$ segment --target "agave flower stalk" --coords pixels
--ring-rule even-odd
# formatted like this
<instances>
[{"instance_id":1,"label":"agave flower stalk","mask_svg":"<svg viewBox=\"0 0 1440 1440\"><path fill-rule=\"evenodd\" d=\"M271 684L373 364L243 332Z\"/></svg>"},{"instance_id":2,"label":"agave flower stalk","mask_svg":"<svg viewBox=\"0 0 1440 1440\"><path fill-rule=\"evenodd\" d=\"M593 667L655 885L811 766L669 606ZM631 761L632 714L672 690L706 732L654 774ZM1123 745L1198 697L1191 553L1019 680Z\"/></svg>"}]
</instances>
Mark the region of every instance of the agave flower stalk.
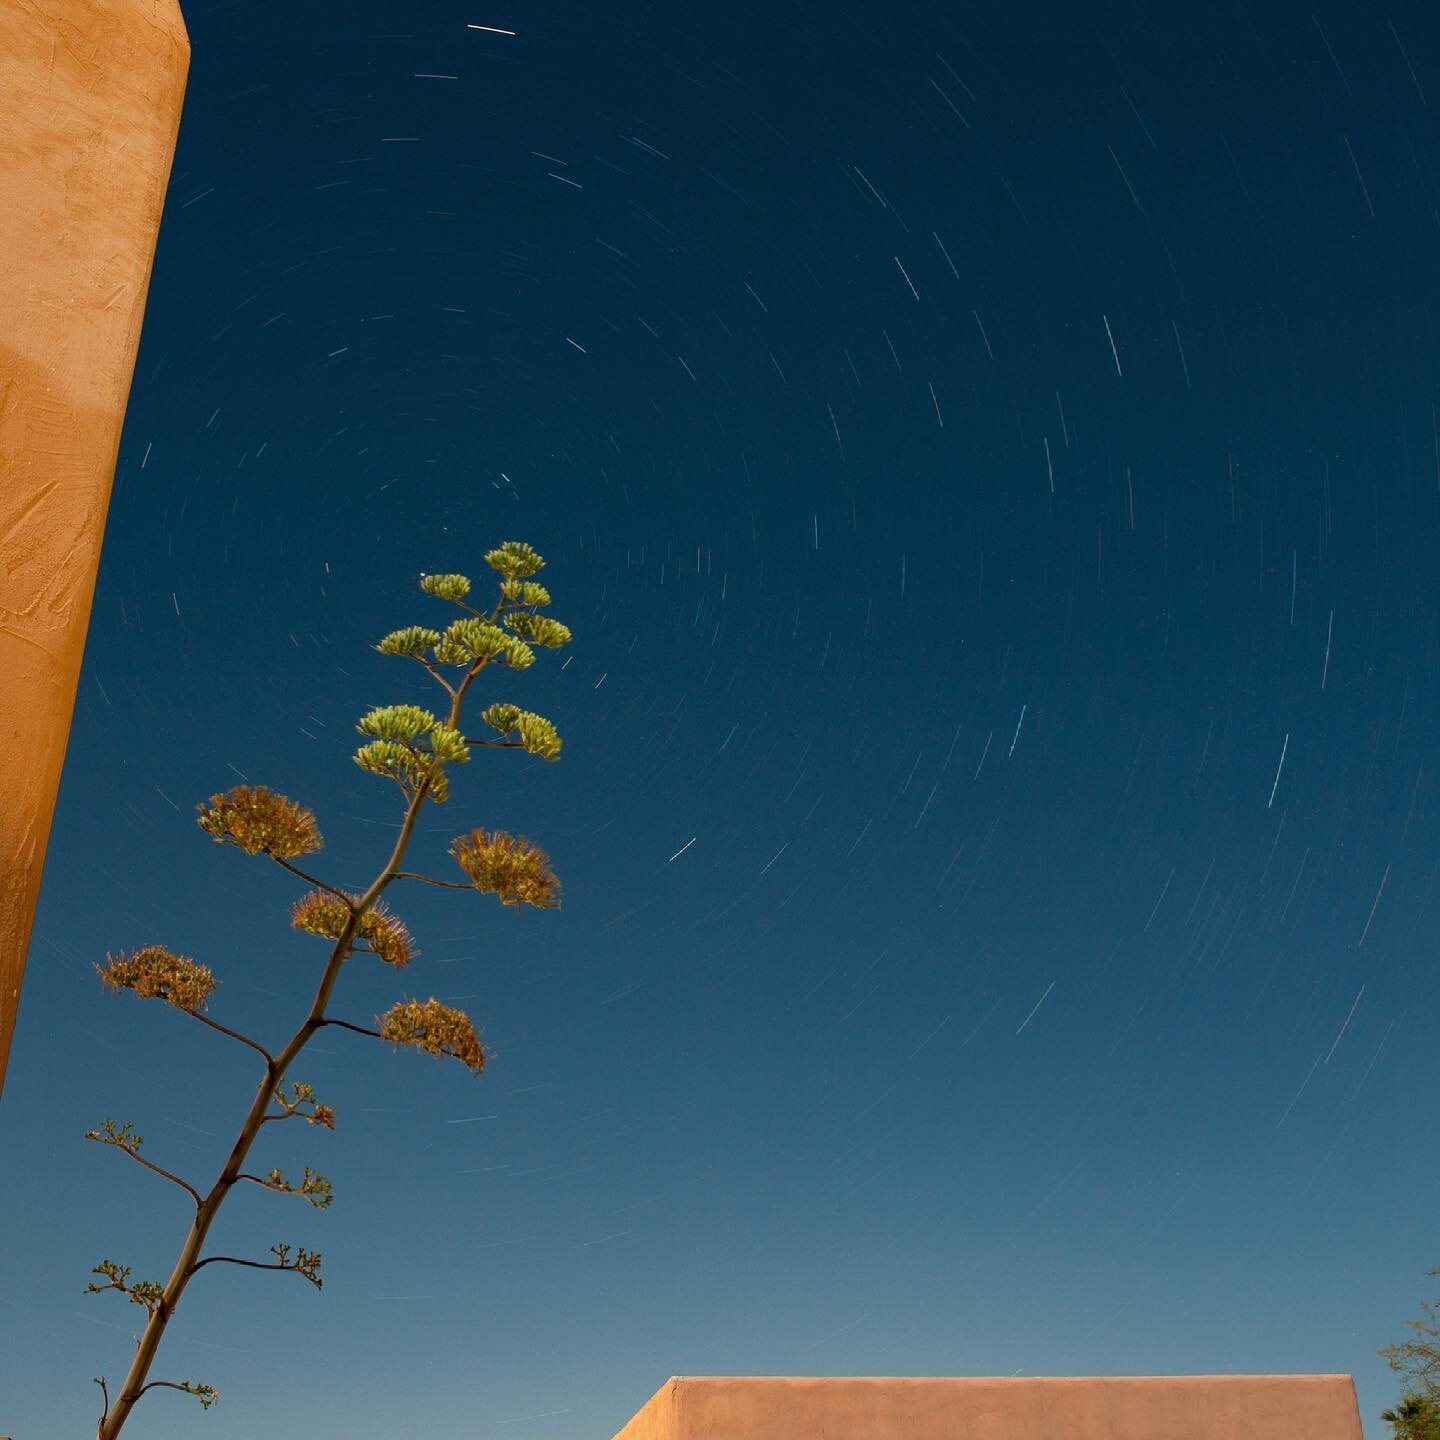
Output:
<instances>
[{"instance_id":1,"label":"agave flower stalk","mask_svg":"<svg viewBox=\"0 0 1440 1440\"><path fill-rule=\"evenodd\" d=\"M456 1057L478 1077L488 1058L473 1024L464 1013L431 1000L402 999L370 1029L330 1016L327 1010L344 962L353 953L371 953L401 969L417 955L410 934L380 899L393 882L403 879L497 895L502 904L558 909L560 888L545 852L524 838L478 829L456 839L450 851L468 880L455 883L400 869L421 810L427 802L444 803L449 797L448 765L468 763L473 747L516 749L553 761L560 755L561 740L550 721L509 704L493 704L481 715L492 737L468 739L461 732L461 711L471 684L491 664L525 670L536 658L533 646L559 648L572 638L566 626L538 612L551 602L547 589L530 579L545 563L527 544L509 541L484 556L500 578L498 601L488 615L466 603L471 580L456 574L422 576L421 589L468 612L442 632L418 625L394 631L375 647L380 653L414 659L440 684L451 700L444 719L413 704L373 708L356 726L367 741L353 758L362 769L395 780L407 800L400 831L384 867L362 894L351 893L317 880L291 862L324 846L313 813L262 786L236 787L201 804L198 823L215 841L266 857L313 887L291 907L291 926L334 942L306 1018L277 1052L203 1014L216 982L210 969L153 944L95 967L108 987L159 1000L259 1053L265 1068L227 1161L206 1192L139 1155L144 1138L109 1119L85 1138L116 1147L189 1194L195 1213L167 1282L130 1282L130 1270L107 1259L93 1269L109 1283L87 1285L88 1292L119 1291L146 1310L147 1320L127 1373L112 1399L105 1377L96 1377L104 1402L96 1440L116 1440L143 1394L164 1387L196 1396L206 1410L219 1396L207 1383L148 1379L161 1342L191 1279L206 1265L223 1262L257 1269L292 1270L321 1288L319 1253L274 1245L274 1262L202 1253L210 1230L225 1200L240 1183L303 1197L322 1210L332 1202L331 1183L306 1165L302 1181L291 1184L277 1168L260 1177L243 1169L264 1123L298 1117L333 1131L334 1109L317 1102L309 1084L284 1085L291 1066L318 1030L330 1024L435 1055ZM453 683L442 671L459 671Z\"/></svg>"}]
</instances>

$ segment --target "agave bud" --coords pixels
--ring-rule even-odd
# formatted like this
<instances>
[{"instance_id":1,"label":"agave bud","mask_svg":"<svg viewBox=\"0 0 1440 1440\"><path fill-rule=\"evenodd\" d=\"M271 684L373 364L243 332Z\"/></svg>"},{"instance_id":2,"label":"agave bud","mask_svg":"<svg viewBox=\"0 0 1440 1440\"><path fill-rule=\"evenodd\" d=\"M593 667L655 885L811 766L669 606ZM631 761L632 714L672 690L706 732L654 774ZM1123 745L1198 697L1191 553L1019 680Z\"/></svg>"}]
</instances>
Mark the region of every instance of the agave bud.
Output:
<instances>
[{"instance_id":1,"label":"agave bud","mask_svg":"<svg viewBox=\"0 0 1440 1440\"><path fill-rule=\"evenodd\" d=\"M468 663L500 654L512 641L512 637L495 625L471 618L461 618L450 624L441 643L436 649L437 658L444 663Z\"/></svg>"},{"instance_id":2,"label":"agave bud","mask_svg":"<svg viewBox=\"0 0 1440 1440\"><path fill-rule=\"evenodd\" d=\"M572 634L567 627L550 617L524 612L508 614L504 620L505 625L515 634L532 643L549 648L558 648L570 642Z\"/></svg>"},{"instance_id":3,"label":"agave bud","mask_svg":"<svg viewBox=\"0 0 1440 1440\"><path fill-rule=\"evenodd\" d=\"M467 763L470 759L470 751L459 731L442 724L437 723L430 733L429 738L432 751L440 760Z\"/></svg>"},{"instance_id":4,"label":"agave bud","mask_svg":"<svg viewBox=\"0 0 1440 1440\"><path fill-rule=\"evenodd\" d=\"M407 704L381 707L372 710L359 721L356 728L359 733L409 745L420 735L432 730L439 722L434 714L417 706Z\"/></svg>"},{"instance_id":5,"label":"agave bud","mask_svg":"<svg viewBox=\"0 0 1440 1440\"><path fill-rule=\"evenodd\" d=\"M545 587L537 583L515 579L505 579L501 585L502 598L508 603L534 607L548 606L551 602L550 594Z\"/></svg>"},{"instance_id":6,"label":"agave bud","mask_svg":"<svg viewBox=\"0 0 1440 1440\"><path fill-rule=\"evenodd\" d=\"M467 576L457 574L444 574L440 575L422 575L420 582L421 589L427 593L442 598L454 601L462 600L470 591L471 583Z\"/></svg>"},{"instance_id":7,"label":"agave bud","mask_svg":"<svg viewBox=\"0 0 1440 1440\"><path fill-rule=\"evenodd\" d=\"M411 626L390 633L383 638L375 648L381 653L389 655L415 656L438 643L441 639L439 632L423 627Z\"/></svg>"},{"instance_id":8,"label":"agave bud","mask_svg":"<svg viewBox=\"0 0 1440 1440\"><path fill-rule=\"evenodd\" d=\"M505 637L504 654L505 662L512 668L519 670L528 668L535 663L536 657L533 650L522 640L511 636Z\"/></svg>"},{"instance_id":9,"label":"agave bud","mask_svg":"<svg viewBox=\"0 0 1440 1440\"><path fill-rule=\"evenodd\" d=\"M537 573L546 563L526 542L506 541L499 547L487 553L484 558L489 565L507 579L525 579Z\"/></svg>"},{"instance_id":10,"label":"agave bud","mask_svg":"<svg viewBox=\"0 0 1440 1440\"><path fill-rule=\"evenodd\" d=\"M558 760L563 743L554 726L549 720L537 714L521 711L516 725L526 752L538 755L547 760Z\"/></svg>"},{"instance_id":11,"label":"agave bud","mask_svg":"<svg viewBox=\"0 0 1440 1440\"><path fill-rule=\"evenodd\" d=\"M498 734L506 735L515 729L522 711L514 705L497 703L483 711L480 718Z\"/></svg>"}]
</instances>

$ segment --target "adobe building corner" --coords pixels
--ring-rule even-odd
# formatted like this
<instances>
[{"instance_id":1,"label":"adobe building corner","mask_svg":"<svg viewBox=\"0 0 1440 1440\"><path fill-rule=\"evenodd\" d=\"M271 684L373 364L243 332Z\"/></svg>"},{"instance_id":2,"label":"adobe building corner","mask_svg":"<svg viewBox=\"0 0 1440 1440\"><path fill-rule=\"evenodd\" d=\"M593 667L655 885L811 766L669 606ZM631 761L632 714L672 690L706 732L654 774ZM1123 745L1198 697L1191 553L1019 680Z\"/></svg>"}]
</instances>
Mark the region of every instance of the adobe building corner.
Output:
<instances>
[{"instance_id":1,"label":"adobe building corner","mask_svg":"<svg viewBox=\"0 0 1440 1440\"><path fill-rule=\"evenodd\" d=\"M29 0L0 6L0 246L6 283L0 287L0 795L0 1094L4 1080L86 638L113 477L188 72L190 45L177 0Z\"/></svg>"}]
</instances>

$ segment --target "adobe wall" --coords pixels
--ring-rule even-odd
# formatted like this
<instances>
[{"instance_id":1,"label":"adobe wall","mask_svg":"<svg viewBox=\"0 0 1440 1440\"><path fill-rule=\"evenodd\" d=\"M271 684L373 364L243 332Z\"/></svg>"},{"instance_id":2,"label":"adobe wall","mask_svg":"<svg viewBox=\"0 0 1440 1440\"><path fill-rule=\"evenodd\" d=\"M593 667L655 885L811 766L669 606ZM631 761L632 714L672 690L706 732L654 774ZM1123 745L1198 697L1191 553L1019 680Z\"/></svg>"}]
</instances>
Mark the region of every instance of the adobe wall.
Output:
<instances>
[{"instance_id":1,"label":"adobe wall","mask_svg":"<svg viewBox=\"0 0 1440 1440\"><path fill-rule=\"evenodd\" d=\"M618 1434L614 1440L1364 1440L1353 1383L1348 1375L1295 1375L974 1379L939 1378L672 1377Z\"/></svg>"},{"instance_id":2,"label":"adobe wall","mask_svg":"<svg viewBox=\"0 0 1440 1440\"><path fill-rule=\"evenodd\" d=\"M113 476L188 71L189 44L177 0L4 0L0 5L0 359L0 1093L4 1078L90 615Z\"/></svg>"}]
</instances>

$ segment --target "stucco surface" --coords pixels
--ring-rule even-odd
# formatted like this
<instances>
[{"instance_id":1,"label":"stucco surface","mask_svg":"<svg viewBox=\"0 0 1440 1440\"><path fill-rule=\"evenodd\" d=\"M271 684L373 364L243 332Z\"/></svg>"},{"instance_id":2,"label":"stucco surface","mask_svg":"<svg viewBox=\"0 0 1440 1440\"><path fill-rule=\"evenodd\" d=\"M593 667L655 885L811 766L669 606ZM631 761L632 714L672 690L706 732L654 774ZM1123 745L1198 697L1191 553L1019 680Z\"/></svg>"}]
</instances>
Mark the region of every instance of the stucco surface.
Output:
<instances>
[{"instance_id":1,"label":"stucco surface","mask_svg":"<svg viewBox=\"0 0 1440 1440\"><path fill-rule=\"evenodd\" d=\"M616 1436L614 1440L1363 1440L1353 1381L1349 1375L1200 1376L1047 1378L932 1378L672 1377Z\"/></svg>"},{"instance_id":2,"label":"stucco surface","mask_svg":"<svg viewBox=\"0 0 1440 1440\"><path fill-rule=\"evenodd\" d=\"M177 0L0 0L0 248L5 283L0 288L0 1091L4 1078L84 648L118 448L191 53Z\"/></svg>"}]
</instances>

